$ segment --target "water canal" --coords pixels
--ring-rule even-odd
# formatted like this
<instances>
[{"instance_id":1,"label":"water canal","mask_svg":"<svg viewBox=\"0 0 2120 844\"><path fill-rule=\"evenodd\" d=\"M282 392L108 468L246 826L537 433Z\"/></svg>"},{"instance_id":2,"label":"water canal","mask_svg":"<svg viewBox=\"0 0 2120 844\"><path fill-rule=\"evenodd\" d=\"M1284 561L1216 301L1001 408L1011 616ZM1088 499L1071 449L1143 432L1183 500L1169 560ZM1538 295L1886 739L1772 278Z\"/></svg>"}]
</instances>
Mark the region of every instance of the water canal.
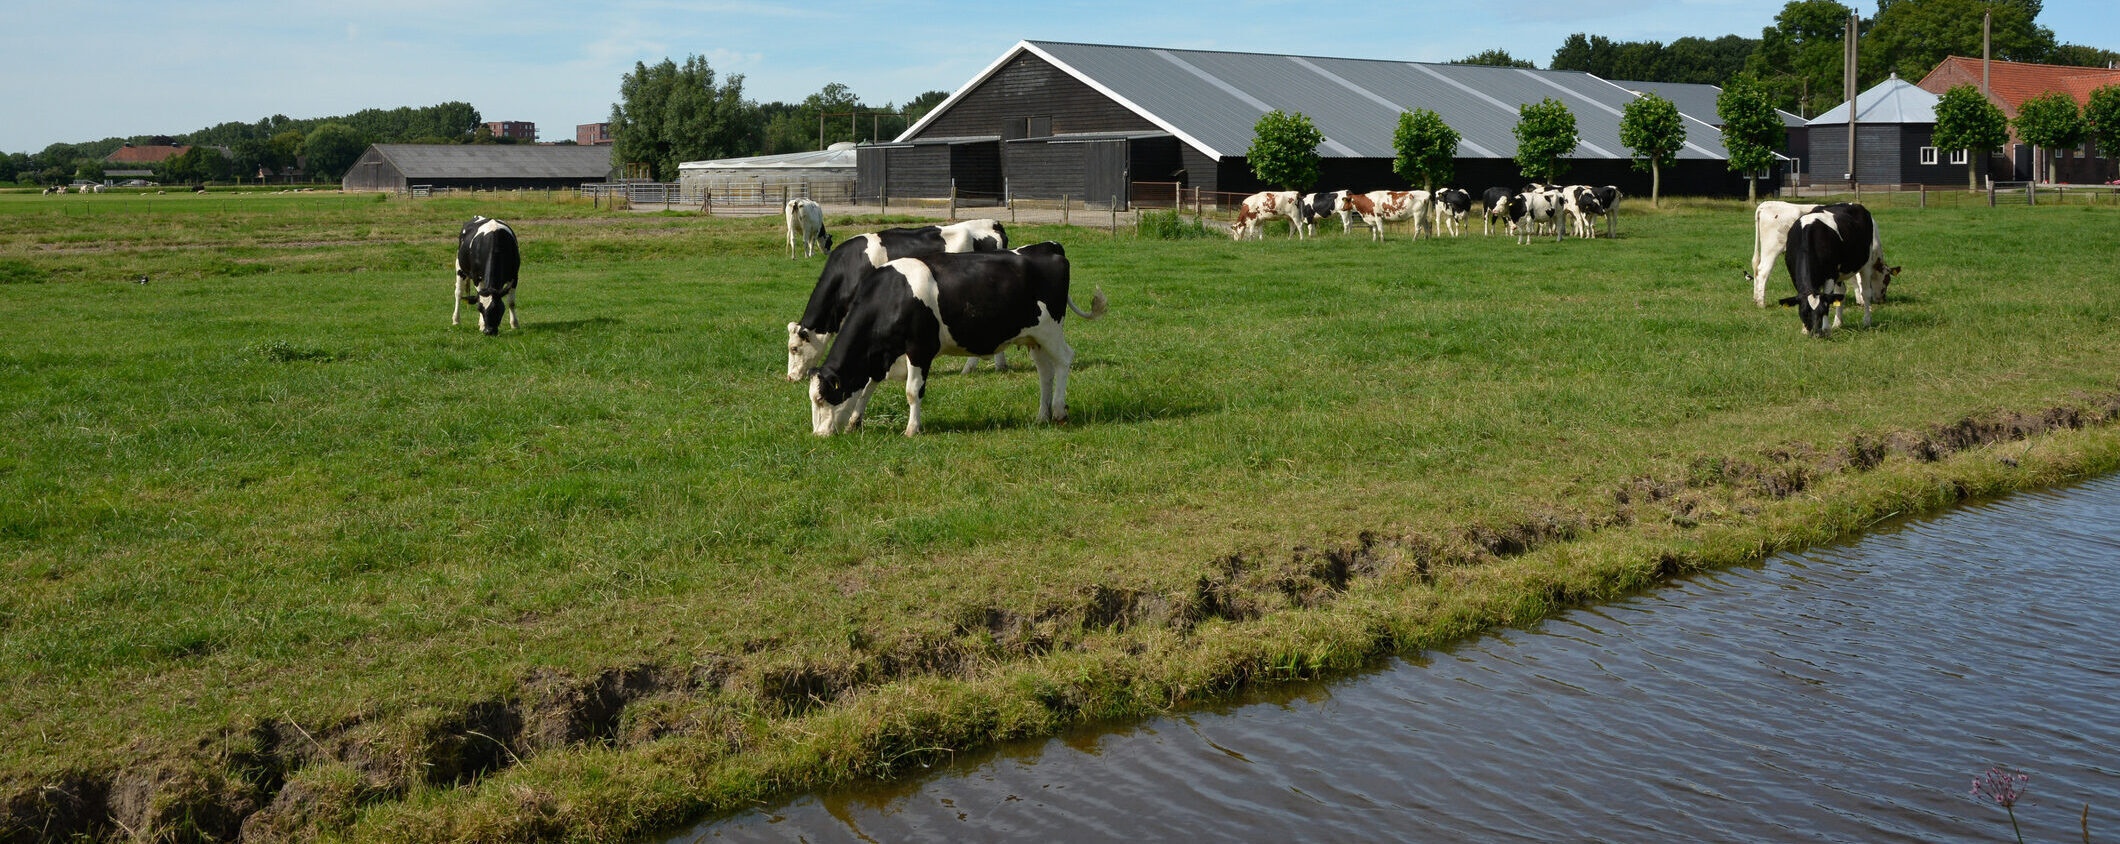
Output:
<instances>
[{"instance_id":1,"label":"water canal","mask_svg":"<svg viewBox=\"0 0 2120 844\"><path fill-rule=\"evenodd\" d=\"M1504 632L1363 675L1106 731L1092 731L965 756L923 778L799 798L692 829L672 841L1189 841L1193 840L1530 841L2014 841L2004 810L1968 797L1970 780L1998 762L2030 773L2027 797L2016 808L2027 841L2081 841L2079 812L2089 805L2091 841L2120 840L2120 477L2066 489L2019 495L1884 529L1853 542L1687 579L1625 601L1566 613L1533 629Z\"/></svg>"}]
</instances>

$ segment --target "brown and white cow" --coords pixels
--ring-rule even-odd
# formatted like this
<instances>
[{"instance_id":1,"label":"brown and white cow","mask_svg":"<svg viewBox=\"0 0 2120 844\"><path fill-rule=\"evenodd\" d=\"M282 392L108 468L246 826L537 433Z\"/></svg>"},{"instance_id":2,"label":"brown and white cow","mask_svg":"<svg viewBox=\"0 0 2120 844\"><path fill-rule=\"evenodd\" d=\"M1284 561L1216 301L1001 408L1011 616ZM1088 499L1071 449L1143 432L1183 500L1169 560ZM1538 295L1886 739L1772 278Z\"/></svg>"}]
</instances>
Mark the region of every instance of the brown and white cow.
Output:
<instances>
[{"instance_id":1,"label":"brown and white cow","mask_svg":"<svg viewBox=\"0 0 2120 844\"><path fill-rule=\"evenodd\" d=\"M1370 221L1373 240L1383 240L1383 223L1410 220L1414 221L1414 236L1418 239L1422 223L1429 214L1432 200L1431 194L1426 191L1412 190L1408 191L1374 191L1363 194L1347 194L1342 199L1343 206Z\"/></svg>"},{"instance_id":2,"label":"brown and white cow","mask_svg":"<svg viewBox=\"0 0 2120 844\"><path fill-rule=\"evenodd\" d=\"M1268 218L1282 218L1288 220L1291 227L1291 237L1300 237L1303 233L1302 205L1299 194L1294 191L1262 191L1245 198L1238 210L1238 215L1231 228L1232 239L1241 240L1249 236L1253 239L1260 239L1263 235L1262 224Z\"/></svg>"}]
</instances>

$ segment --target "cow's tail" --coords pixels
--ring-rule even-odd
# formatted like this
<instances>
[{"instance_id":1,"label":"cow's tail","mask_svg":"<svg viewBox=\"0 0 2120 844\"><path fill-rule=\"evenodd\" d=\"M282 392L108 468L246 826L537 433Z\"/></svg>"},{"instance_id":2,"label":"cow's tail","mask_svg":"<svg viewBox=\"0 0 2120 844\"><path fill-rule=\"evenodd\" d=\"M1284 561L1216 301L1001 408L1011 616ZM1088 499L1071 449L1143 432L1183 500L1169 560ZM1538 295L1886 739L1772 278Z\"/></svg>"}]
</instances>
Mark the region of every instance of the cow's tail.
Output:
<instances>
[{"instance_id":1,"label":"cow's tail","mask_svg":"<svg viewBox=\"0 0 2120 844\"><path fill-rule=\"evenodd\" d=\"M1069 309L1086 320L1097 320L1107 313L1107 299L1100 287L1093 294L1091 310L1086 313L1074 303L1071 298L1067 302Z\"/></svg>"},{"instance_id":2,"label":"cow's tail","mask_svg":"<svg viewBox=\"0 0 2120 844\"><path fill-rule=\"evenodd\" d=\"M1760 261L1761 245L1760 227L1757 222L1757 211L1755 208L1755 231L1753 248L1750 262L1745 269L1744 274L1747 281L1753 281Z\"/></svg>"}]
</instances>

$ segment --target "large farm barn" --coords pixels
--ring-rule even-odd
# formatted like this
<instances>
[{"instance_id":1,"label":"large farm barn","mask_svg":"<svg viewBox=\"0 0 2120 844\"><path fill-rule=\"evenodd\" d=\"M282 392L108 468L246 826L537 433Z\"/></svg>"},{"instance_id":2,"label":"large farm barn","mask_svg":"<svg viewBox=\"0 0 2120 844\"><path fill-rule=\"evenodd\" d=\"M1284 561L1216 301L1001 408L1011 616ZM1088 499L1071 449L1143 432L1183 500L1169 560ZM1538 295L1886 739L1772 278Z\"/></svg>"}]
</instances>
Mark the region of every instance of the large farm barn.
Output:
<instances>
[{"instance_id":1,"label":"large farm barn","mask_svg":"<svg viewBox=\"0 0 2120 844\"><path fill-rule=\"evenodd\" d=\"M584 182L605 182L613 175L612 146L526 145L374 144L349 168L341 183L344 191L404 191L414 187L493 190L498 189L572 189Z\"/></svg>"},{"instance_id":2,"label":"large farm barn","mask_svg":"<svg viewBox=\"0 0 2120 844\"><path fill-rule=\"evenodd\" d=\"M1302 112L1325 134L1319 189L1409 187L1392 169L1394 128L1402 111L1431 109L1462 136L1454 183L1475 189L1524 182L1513 159L1519 106L1555 97L1575 114L1580 142L1563 177L1571 183L1616 184L1629 193L1648 195L1650 174L1634 169L1618 129L1622 108L1640 96L1627 86L1584 73L1465 65L1026 41L1015 46L893 142L862 147L858 157L858 194L867 202L881 196L934 197L956 192L966 199L1074 197L1095 203L1126 202L1135 183L1173 183L1210 192L1246 193L1263 189L1244 159L1258 118L1267 111ZM1746 180L1729 170L1713 114L1687 114L1688 140L1676 166L1663 172L1665 193L1743 196Z\"/></svg>"}]
</instances>

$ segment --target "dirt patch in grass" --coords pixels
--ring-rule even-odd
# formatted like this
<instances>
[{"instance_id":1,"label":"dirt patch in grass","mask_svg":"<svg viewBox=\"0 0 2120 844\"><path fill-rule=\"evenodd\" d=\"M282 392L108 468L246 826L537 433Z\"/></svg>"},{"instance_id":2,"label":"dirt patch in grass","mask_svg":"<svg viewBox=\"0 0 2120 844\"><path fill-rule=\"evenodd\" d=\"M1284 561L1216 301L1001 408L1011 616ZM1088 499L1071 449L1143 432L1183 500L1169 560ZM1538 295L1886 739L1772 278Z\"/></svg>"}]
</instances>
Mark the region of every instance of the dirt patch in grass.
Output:
<instances>
[{"instance_id":1,"label":"dirt patch in grass","mask_svg":"<svg viewBox=\"0 0 2120 844\"><path fill-rule=\"evenodd\" d=\"M1485 565L1614 528L1670 524L1682 529L1743 517L1814 488L1828 478L1870 472L1896 459L1928 464L1974 449L2120 422L2120 390L2032 412L1987 411L1919 430L1867 431L1825 448L1788 444L1752 453L1694 458L1670 475L1641 474L1592 499L1606 505L1581 511L1547 510L1437 533L1363 534L1343 546L1244 551L1207 562L1186 588L1170 591L1091 583L1034 608L977 605L954 611L944 632L893 639L857 629L830 655L790 656L770 641L753 642L742 655L704 655L687 665L632 665L585 677L544 670L523 677L505 697L314 725L267 719L202 738L191 752L147 757L123 770L70 772L50 782L9 782L0 793L0 843L124 837L148 840L303 840L350 825L362 808L421 787L471 785L541 755L589 747L634 747L675 735L708 737L734 754L757 740L756 726L809 716L892 684L915 678L971 679L1013 662L1055 657L1128 636L1191 636L1211 622L1242 625L1288 613L1328 608L1356 589L1380 582L1432 584L1452 569ZM525 789L518 833L534 838L565 834L548 796ZM1057 724L1100 706L1083 688L1051 687L1032 695ZM1537 598L1556 609L1601 597L1594 589L1550 583ZM1225 689L1279 676L1254 664L1233 664L1209 686ZM1700 568L1701 560L1673 550L1656 556L1650 577L1669 578ZM920 735L878 734L873 746L900 755L923 746ZM1390 650L1401 645L1382 635L1371 646Z\"/></svg>"}]
</instances>

